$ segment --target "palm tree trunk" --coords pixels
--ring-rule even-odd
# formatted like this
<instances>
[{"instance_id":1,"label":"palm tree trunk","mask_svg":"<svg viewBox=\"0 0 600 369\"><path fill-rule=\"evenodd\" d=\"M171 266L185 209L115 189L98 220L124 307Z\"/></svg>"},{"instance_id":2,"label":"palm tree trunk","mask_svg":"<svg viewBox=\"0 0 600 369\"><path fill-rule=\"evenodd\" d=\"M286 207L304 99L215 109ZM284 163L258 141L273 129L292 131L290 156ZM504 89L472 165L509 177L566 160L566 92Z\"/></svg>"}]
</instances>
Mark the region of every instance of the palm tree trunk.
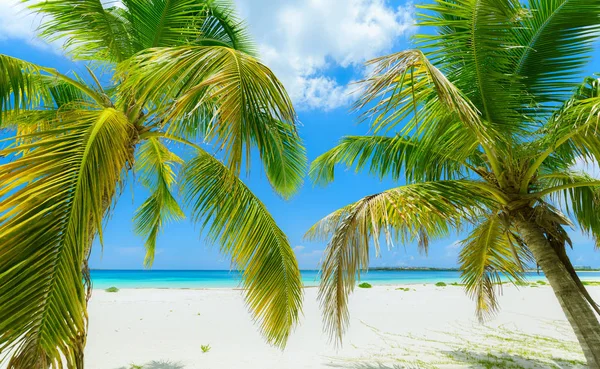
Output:
<instances>
[{"instance_id":1,"label":"palm tree trunk","mask_svg":"<svg viewBox=\"0 0 600 369\"><path fill-rule=\"evenodd\" d=\"M600 322L586 299L553 248L548 241L542 229L530 220L529 214L524 214L515 219L517 227L526 244L532 252L538 264L542 269L552 288L582 348L590 369L600 369Z\"/></svg>"}]
</instances>

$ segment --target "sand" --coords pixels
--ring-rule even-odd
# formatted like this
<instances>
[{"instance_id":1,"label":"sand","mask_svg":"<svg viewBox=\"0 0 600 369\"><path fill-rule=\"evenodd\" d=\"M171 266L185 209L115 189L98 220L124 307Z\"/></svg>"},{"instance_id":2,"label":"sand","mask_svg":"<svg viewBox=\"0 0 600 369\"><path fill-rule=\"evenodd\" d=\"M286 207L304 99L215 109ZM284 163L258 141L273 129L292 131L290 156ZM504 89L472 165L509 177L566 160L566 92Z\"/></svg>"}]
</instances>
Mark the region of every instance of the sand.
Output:
<instances>
[{"instance_id":1,"label":"sand","mask_svg":"<svg viewBox=\"0 0 600 369\"><path fill-rule=\"evenodd\" d=\"M305 289L304 316L283 352L266 344L253 324L243 302L241 291L229 289L184 290L172 289L123 289L116 293L95 290L89 306L90 323L86 357L86 369L129 369L133 364L152 369L199 369L222 368L260 369L333 368L365 369L420 368L475 368L479 367L520 368L537 367L584 368L583 356L549 286L523 287L506 286L501 301L502 311L484 325L479 324L474 314L474 304L458 286L408 285L409 291L397 290L398 286L375 286L371 289L357 289L351 300L351 324L342 348L336 349L322 332L321 318L314 287ZM600 287L591 287L590 291L596 299L600 299ZM203 354L201 345L209 345L211 350Z\"/></svg>"}]
</instances>

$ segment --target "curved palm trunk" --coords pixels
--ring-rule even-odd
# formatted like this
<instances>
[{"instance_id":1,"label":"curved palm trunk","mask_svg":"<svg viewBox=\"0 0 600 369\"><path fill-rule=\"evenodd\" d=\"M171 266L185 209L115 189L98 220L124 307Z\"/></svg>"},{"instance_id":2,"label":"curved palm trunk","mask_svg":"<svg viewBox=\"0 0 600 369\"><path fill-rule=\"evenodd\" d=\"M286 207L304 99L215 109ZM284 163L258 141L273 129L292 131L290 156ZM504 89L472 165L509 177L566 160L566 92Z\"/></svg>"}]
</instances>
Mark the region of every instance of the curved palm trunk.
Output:
<instances>
[{"instance_id":1,"label":"curved palm trunk","mask_svg":"<svg viewBox=\"0 0 600 369\"><path fill-rule=\"evenodd\" d=\"M538 264L542 269L548 280L568 320L571 325L582 348L590 369L600 369L600 322L588 302L550 244L541 229L526 216L520 219L516 219L516 224L525 242L533 254Z\"/></svg>"}]
</instances>

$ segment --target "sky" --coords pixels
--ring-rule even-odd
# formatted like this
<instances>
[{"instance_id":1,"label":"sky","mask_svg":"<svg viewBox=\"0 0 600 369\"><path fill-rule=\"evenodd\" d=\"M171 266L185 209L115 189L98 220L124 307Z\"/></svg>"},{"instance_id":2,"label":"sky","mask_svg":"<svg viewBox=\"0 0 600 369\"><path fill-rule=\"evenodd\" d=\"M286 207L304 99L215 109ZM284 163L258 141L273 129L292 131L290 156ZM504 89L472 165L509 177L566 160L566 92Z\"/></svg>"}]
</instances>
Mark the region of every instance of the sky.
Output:
<instances>
[{"instance_id":1,"label":"sky","mask_svg":"<svg viewBox=\"0 0 600 369\"><path fill-rule=\"evenodd\" d=\"M283 82L297 109L301 123L299 130L306 146L309 162L335 145L343 135L368 135L368 126L359 123L349 106L355 98L353 82L365 75L364 62L371 58L412 47L411 37L419 30L414 26L415 10L413 4L405 1L361 0L235 0L238 12L246 22L259 50L260 58ZM288 202L273 193L260 166L253 164L251 174L243 179L266 206L290 240L302 269L316 269L327 244L304 241L303 235L315 222L335 210L368 195L400 185L389 180L381 181L366 174L340 168L336 172L336 181L325 188L314 186L307 177L303 188ZM91 269L143 269L144 240L134 234L131 220L135 210L146 199L147 191L129 182L105 227L103 245L95 243L90 261ZM84 66L72 62L61 53L60 42L48 44L36 37L35 29L40 18L31 15L18 0L0 0L0 53L24 59L39 64L56 68L64 73L73 71L83 74ZM154 269L230 269L229 258L220 254L217 245L207 245L200 229L186 220L167 226L158 239ZM446 238L432 242L428 255L420 254L414 244L398 245L388 250L384 249L380 258L371 257L371 266L402 267L410 266L455 267L463 234L454 234ZM575 229L570 231L575 247L569 253L574 264L600 267L600 253L594 250L593 241ZM600 48L597 47L590 63L589 75L600 63Z\"/></svg>"}]
</instances>

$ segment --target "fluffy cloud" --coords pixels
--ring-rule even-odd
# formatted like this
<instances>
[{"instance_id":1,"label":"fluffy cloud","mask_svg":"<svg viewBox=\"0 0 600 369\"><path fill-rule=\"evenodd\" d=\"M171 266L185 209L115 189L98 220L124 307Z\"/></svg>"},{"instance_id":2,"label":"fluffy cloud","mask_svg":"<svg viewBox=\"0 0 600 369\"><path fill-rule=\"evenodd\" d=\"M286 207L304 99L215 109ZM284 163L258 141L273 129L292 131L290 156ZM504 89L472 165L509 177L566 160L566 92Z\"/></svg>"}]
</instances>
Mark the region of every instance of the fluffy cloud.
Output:
<instances>
[{"instance_id":1,"label":"fluffy cloud","mask_svg":"<svg viewBox=\"0 0 600 369\"><path fill-rule=\"evenodd\" d=\"M302 252L305 248L304 246L298 245L300 246L296 246L292 249L297 253L298 253Z\"/></svg>"},{"instance_id":2,"label":"fluffy cloud","mask_svg":"<svg viewBox=\"0 0 600 369\"><path fill-rule=\"evenodd\" d=\"M358 69L360 75L364 61L390 51L398 37L406 34L412 30L413 20L413 10L411 5L393 7L384 0L292 0L278 1L276 7L271 0L237 0L241 14L247 21L253 35L258 43L262 60L271 67L283 82L295 102L300 108L329 110L347 104L356 88L341 82L332 77L330 71L337 67Z\"/></svg>"},{"instance_id":3,"label":"fluffy cloud","mask_svg":"<svg viewBox=\"0 0 600 369\"><path fill-rule=\"evenodd\" d=\"M24 40L37 46L43 46L44 44L36 38L35 30L39 24L39 18L32 14L20 0L2 0L0 3L0 39L15 38Z\"/></svg>"},{"instance_id":4,"label":"fluffy cloud","mask_svg":"<svg viewBox=\"0 0 600 369\"><path fill-rule=\"evenodd\" d=\"M413 10L410 4L403 6L392 5L386 0L283 0L275 2L268 0L236 0L240 14L246 21L254 38L257 42L262 60L271 67L283 82L295 103L301 109L319 109L328 110L347 105L356 89L352 84L335 79L331 72L337 68L351 68L350 73L357 77L362 76L363 70L362 64L367 60L390 51L399 37L411 32L413 23ZM20 0L0 0L0 38L18 38L40 47L49 47L35 37L35 29L39 23L40 18L30 14ZM104 3L115 4L115 0L103 0Z\"/></svg>"}]
</instances>

